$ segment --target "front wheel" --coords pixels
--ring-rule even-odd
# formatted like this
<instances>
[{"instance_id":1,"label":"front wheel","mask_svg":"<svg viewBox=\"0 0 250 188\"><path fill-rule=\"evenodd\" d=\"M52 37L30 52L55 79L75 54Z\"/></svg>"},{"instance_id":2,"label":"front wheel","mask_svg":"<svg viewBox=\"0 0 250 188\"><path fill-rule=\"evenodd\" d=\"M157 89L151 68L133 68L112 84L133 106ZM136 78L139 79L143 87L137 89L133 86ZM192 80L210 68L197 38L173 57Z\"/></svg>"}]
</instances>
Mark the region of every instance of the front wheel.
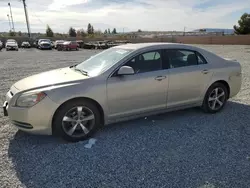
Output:
<instances>
[{"instance_id":1,"label":"front wheel","mask_svg":"<svg viewBox=\"0 0 250 188\"><path fill-rule=\"evenodd\" d=\"M207 113L214 113L218 112L223 109L227 101L229 92L227 88L226 88L224 84L220 83L216 83L209 87L209 88L206 94L202 105L202 109Z\"/></svg>"},{"instance_id":2,"label":"front wheel","mask_svg":"<svg viewBox=\"0 0 250 188\"><path fill-rule=\"evenodd\" d=\"M74 142L80 141L89 138L97 129L101 124L101 118L100 113L97 107L91 102L87 100L75 100L68 102L61 107L57 112L55 115L53 123L53 130L55 134L61 137L67 141Z\"/></svg>"}]
</instances>

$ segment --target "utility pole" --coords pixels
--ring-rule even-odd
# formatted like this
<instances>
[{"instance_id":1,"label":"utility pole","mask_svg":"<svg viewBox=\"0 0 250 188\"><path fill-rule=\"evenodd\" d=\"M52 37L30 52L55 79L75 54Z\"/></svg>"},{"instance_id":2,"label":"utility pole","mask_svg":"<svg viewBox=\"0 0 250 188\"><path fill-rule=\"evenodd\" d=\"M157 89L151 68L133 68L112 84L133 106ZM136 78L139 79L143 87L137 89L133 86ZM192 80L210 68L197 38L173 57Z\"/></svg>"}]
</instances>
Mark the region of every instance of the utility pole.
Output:
<instances>
[{"instance_id":1,"label":"utility pole","mask_svg":"<svg viewBox=\"0 0 250 188\"><path fill-rule=\"evenodd\" d=\"M25 0L22 0L23 2L24 9L25 13L26 21L28 33L28 36L31 37L30 28L29 20L28 17L27 6Z\"/></svg>"},{"instance_id":2,"label":"utility pole","mask_svg":"<svg viewBox=\"0 0 250 188\"><path fill-rule=\"evenodd\" d=\"M15 32L14 23L12 14L11 5L9 2L8 5L10 8L10 12L12 23L13 28L13 32Z\"/></svg>"},{"instance_id":3,"label":"utility pole","mask_svg":"<svg viewBox=\"0 0 250 188\"><path fill-rule=\"evenodd\" d=\"M187 27L184 27L184 31L183 36L185 36L186 28Z\"/></svg>"},{"instance_id":4,"label":"utility pole","mask_svg":"<svg viewBox=\"0 0 250 188\"><path fill-rule=\"evenodd\" d=\"M9 16L9 14L7 14L9 24L10 30L11 31L12 31L11 24Z\"/></svg>"}]
</instances>

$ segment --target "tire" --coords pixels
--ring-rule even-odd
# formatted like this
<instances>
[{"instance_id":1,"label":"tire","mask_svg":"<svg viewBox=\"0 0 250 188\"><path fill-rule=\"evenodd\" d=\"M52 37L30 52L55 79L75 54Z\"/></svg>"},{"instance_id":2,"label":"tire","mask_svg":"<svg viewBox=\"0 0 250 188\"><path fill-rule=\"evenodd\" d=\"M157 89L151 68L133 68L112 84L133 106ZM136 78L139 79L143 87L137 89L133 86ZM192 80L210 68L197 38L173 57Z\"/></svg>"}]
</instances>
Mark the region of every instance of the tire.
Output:
<instances>
[{"instance_id":1,"label":"tire","mask_svg":"<svg viewBox=\"0 0 250 188\"><path fill-rule=\"evenodd\" d=\"M209 113L216 113L222 110L226 103L228 99L229 92L227 88L224 84L217 82L210 86L206 93L206 94L203 101L202 108L204 112ZM215 99L216 97L216 89L217 91L217 99ZM222 94L223 92L224 94L224 95Z\"/></svg>"},{"instance_id":2,"label":"tire","mask_svg":"<svg viewBox=\"0 0 250 188\"><path fill-rule=\"evenodd\" d=\"M75 100L67 102L59 108L54 117L53 126L53 134L54 134L62 138L67 141L72 142L76 142L87 139L88 138L94 134L100 126L101 124L101 116L99 111L96 105L91 102L87 100L81 100L83 99L79 100ZM79 117L77 112L78 112L79 107L82 108L82 112L86 112L83 115L88 114L85 116L90 118L91 113L92 115L93 114L94 119L87 121L77 122L78 117ZM75 128L75 130L72 134L70 133L73 128ZM66 118L66 120L65 117L70 117L71 119ZM82 125L86 128L84 129L83 127L82 129ZM70 120L74 119L74 121L70 121Z\"/></svg>"}]
</instances>

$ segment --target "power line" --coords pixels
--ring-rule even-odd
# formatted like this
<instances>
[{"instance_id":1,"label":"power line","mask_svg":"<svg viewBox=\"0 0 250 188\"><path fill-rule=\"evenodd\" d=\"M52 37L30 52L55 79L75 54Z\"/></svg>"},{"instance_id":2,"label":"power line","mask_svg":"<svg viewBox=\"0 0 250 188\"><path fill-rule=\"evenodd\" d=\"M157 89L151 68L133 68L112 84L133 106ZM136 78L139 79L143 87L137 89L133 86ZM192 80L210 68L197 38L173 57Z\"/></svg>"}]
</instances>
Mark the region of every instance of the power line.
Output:
<instances>
[{"instance_id":1,"label":"power line","mask_svg":"<svg viewBox=\"0 0 250 188\"><path fill-rule=\"evenodd\" d=\"M28 9L31 13L31 15L37 18L40 23L44 24L44 22L37 16L35 12L31 10L31 8L26 5L26 9L27 7Z\"/></svg>"}]
</instances>

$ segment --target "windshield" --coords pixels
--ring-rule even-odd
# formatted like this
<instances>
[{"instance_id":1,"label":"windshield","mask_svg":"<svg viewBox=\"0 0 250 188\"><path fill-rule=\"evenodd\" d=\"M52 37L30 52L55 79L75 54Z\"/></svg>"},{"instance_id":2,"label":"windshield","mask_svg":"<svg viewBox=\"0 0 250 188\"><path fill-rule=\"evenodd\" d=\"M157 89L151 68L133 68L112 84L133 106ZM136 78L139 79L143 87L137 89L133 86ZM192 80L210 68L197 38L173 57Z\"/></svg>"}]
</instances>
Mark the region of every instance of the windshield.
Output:
<instances>
[{"instance_id":1,"label":"windshield","mask_svg":"<svg viewBox=\"0 0 250 188\"><path fill-rule=\"evenodd\" d=\"M126 56L134 50L129 49L115 48L111 48L109 49L102 51L104 52L99 53L92 57L77 65L76 68L76 69L80 69L88 73L89 76L96 76L102 73L114 65L120 60Z\"/></svg>"},{"instance_id":2,"label":"windshield","mask_svg":"<svg viewBox=\"0 0 250 188\"><path fill-rule=\"evenodd\" d=\"M50 40L42 39L44 40L40 40L40 42L50 42Z\"/></svg>"}]
</instances>

